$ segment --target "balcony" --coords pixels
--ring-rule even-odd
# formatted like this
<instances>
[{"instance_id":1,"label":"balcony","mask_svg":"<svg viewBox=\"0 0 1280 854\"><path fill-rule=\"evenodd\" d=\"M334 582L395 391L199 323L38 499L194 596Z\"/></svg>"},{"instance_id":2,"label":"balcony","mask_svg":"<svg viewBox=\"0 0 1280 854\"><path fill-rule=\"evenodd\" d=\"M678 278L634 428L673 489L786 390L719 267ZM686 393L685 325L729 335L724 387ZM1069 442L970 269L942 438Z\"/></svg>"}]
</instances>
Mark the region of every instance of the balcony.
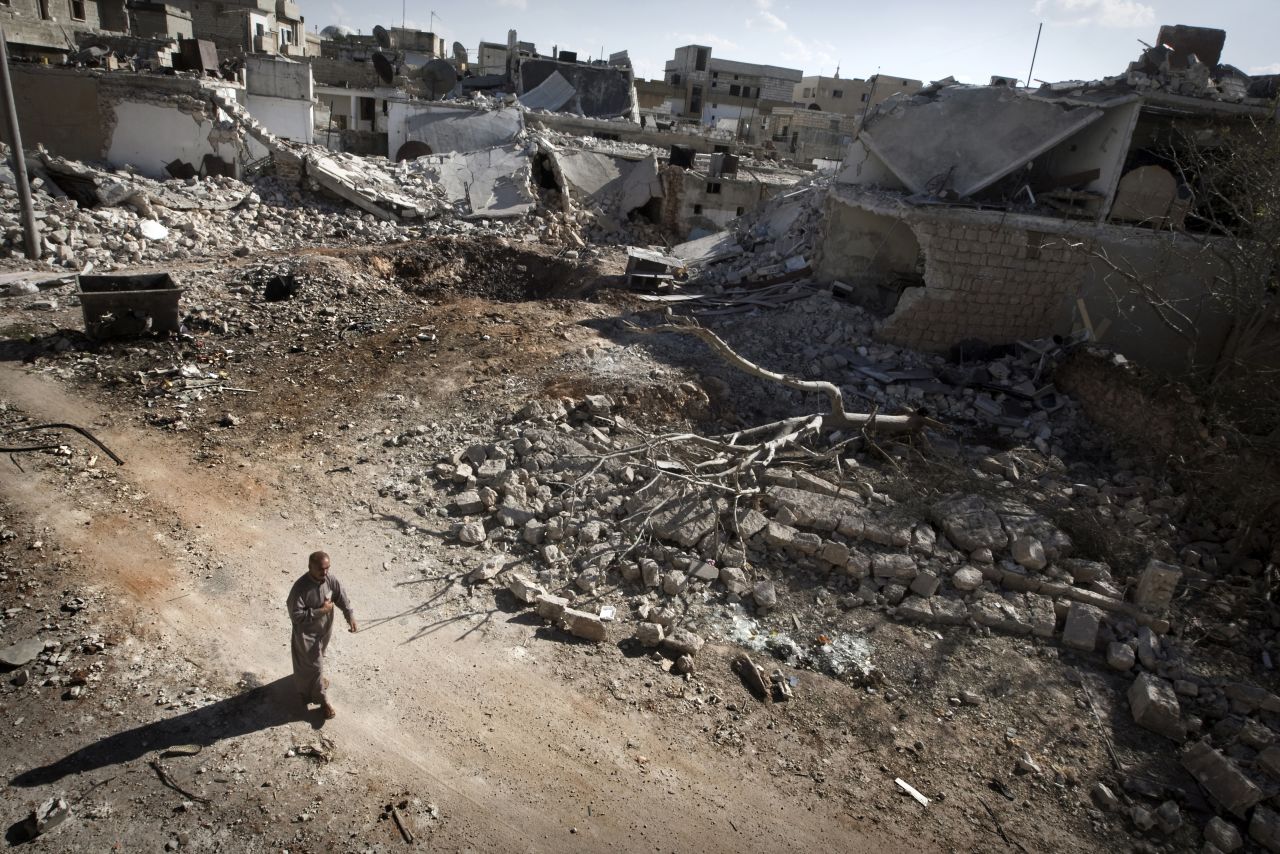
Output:
<instances>
[{"instance_id":1,"label":"balcony","mask_svg":"<svg viewBox=\"0 0 1280 854\"><path fill-rule=\"evenodd\" d=\"M300 58L308 55L305 46L301 44L286 44L281 51L283 55L293 58Z\"/></svg>"},{"instance_id":2,"label":"balcony","mask_svg":"<svg viewBox=\"0 0 1280 854\"><path fill-rule=\"evenodd\" d=\"M298 3L293 0L277 0L276 5L276 15L278 19L293 21L298 21L301 17L300 7Z\"/></svg>"},{"instance_id":3,"label":"balcony","mask_svg":"<svg viewBox=\"0 0 1280 854\"><path fill-rule=\"evenodd\" d=\"M253 41L253 51L259 53L278 53L279 43L278 34L273 31L259 35L255 35Z\"/></svg>"}]
</instances>

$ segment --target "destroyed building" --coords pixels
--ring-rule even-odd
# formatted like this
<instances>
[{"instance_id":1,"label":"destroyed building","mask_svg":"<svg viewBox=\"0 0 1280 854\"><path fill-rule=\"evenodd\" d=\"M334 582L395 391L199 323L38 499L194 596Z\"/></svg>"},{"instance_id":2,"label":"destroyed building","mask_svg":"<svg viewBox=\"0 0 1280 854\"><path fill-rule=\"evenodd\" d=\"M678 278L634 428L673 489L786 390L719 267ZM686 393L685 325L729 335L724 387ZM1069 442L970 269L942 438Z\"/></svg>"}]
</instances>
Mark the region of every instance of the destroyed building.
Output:
<instances>
[{"instance_id":1,"label":"destroyed building","mask_svg":"<svg viewBox=\"0 0 1280 854\"><path fill-rule=\"evenodd\" d=\"M1210 257L1195 250L1202 235L1187 235L1188 212L1196 203L1194 189L1183 182L1165 149L1184 128L1211 146L1230 126L1274 119L1276 107L1265 80L1253 81L1219 59L1226 33L1198 28L1165 27L1152 47L1123 74L1100 81L1046 84L1034 90L937 82L917 93L896 95L871 110L851 146L829 196L826 225L817 268L822 278L846 284L867 303L889 311L881 332L889 340L941 353L968 342L1002 343L1068 332L1081 324L1132 356L1169 369L1187 367L1187 346L1164 335L1150 305L1116 305L1111 282L1116 266L1152 277L1163 295L1183 301L1203 336L1195 361L1210 363L1229 331L1229 318L1213 314L1199 299Z\"/></svg>"},{"instance_id":2,"label":"destroyed building","mask_svg":"<svg viewBox=\"0 0 1280 854\"><path fill-rule=\"evenodd\" d=\"M790 107L795 84L802 80L803 71L795 69L715 58L710 47L699 45L687 45L676 49L674 58L665 63L664 81L681 93L675 111L678 116L695 119L707 126L728 129L736 133L750 134L762 118L775 106Z\"/></svg>"}]
</instances>

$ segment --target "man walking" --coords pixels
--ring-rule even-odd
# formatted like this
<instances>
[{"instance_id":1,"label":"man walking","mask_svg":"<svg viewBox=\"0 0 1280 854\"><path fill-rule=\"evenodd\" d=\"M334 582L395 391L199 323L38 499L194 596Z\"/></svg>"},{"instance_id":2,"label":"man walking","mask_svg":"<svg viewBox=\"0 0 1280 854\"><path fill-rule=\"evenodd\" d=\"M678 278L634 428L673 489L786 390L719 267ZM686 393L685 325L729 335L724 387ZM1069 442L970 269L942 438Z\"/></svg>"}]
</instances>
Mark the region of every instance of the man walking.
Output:
<instances>
[{"instance_id":1,"label":"man walking","mask_svg":"<svg viewBox=\"0 0 1280 854\"><path fill-rule=\"evenodd\" d=\"M342 612L352 633L358 629L349 600L337 578L329 572L331 559L324 551L316 551L309 556L307 572L294 583L288 596L287 607L292 624L292 657L295 682L306 703L320 703L326 720L335 717L336 711L327 699L328 678L323 674L324 654L332 634L335 603Z\"/></svg>"}]
</instances>

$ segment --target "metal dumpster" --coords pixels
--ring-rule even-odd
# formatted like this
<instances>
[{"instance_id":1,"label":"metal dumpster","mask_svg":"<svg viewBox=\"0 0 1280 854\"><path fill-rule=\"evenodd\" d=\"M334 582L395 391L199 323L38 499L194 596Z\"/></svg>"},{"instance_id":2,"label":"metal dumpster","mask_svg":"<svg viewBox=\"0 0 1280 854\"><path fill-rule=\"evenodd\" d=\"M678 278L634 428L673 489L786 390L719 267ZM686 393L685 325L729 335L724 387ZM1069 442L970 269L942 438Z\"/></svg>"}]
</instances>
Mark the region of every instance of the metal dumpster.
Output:
<instances>
[{"instance_id":1,"label":"metal dumpster","mask_svg":"<svg viewBox=\"0 0 1280 854\"><path fill-rule=\"evenodd\" d=\"M151 333L175 333L179 331L179 297L182 292L168 273L155 274L78 276L78 285L86 332L90 337L100 339L130 337Z\"/></svg>"}]
</instances>

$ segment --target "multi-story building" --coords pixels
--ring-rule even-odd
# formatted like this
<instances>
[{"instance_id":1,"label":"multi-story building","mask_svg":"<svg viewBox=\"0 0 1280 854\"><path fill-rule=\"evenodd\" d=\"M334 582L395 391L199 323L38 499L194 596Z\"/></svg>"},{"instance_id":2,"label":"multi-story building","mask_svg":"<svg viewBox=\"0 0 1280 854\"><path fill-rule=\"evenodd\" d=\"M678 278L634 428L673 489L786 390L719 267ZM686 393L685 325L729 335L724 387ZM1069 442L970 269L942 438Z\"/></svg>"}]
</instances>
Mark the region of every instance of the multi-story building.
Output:
<instances>
[{"instance_id":1,"label":"multi-story building","mask_svg":"<svg viewBox=\"0 0 1280 854\"><path fill-rule=\"evenodd\" d=\"M294 0L189 0L195 37L213 42L220 52L232 54L245 53L274 53L294 57L306 57L306 42L304 21L299 4Z\"/></svg>"},{"instance_id":2,"label":"multi-story building","mask_svg":"<svg viewBox=\"0 0 1280 854\"><path fill-rule=\"evenodd\" d=\"M16 56L35 58L72 52L78 49L75 37L76 33L98 31L129 32L125 0L0 0L0 19L10 51Z\"/></svg>"},{"instance_id":3,"label":"multi-story building","mask_svg":"<svg viewBox=\"0 0 1280 854\"><path fill-rule=\"evenodd\" d=\"M866 79L814 76L805 77L795 84L791 98L793 102L809 109L859 117L871 106L877 105L896 93L914 93L923 87L922 81L882 74L877 74Z\"/></svg>"},{"instance_id":4,"label":"multi-story building","mask_svg":"<svg viewBox=\"0 0 1280 854\"><path fill-rule=\"evenodd\" d=\"M680 93L679 115L713 127L727 128L745 136L753 135L763 115L767 115L774 107L790 106L795 86L803 77L802 70L713 58L710 46L689 45L676 49L674 58L665 63L664 81Z\"/></svg>"},{"instance_id":5,"label":"multi-story building","mask_svg":"<svg viewBox=\"0 0 1280 854\"><path fill-rule=\"evenodd\" d=\"M810 163L816 160L842 160L855 132L858 119L852 116L797 106L774 108L764 126L765 136L783 156L798 163Z\"/></svg>"}]
</instances>

